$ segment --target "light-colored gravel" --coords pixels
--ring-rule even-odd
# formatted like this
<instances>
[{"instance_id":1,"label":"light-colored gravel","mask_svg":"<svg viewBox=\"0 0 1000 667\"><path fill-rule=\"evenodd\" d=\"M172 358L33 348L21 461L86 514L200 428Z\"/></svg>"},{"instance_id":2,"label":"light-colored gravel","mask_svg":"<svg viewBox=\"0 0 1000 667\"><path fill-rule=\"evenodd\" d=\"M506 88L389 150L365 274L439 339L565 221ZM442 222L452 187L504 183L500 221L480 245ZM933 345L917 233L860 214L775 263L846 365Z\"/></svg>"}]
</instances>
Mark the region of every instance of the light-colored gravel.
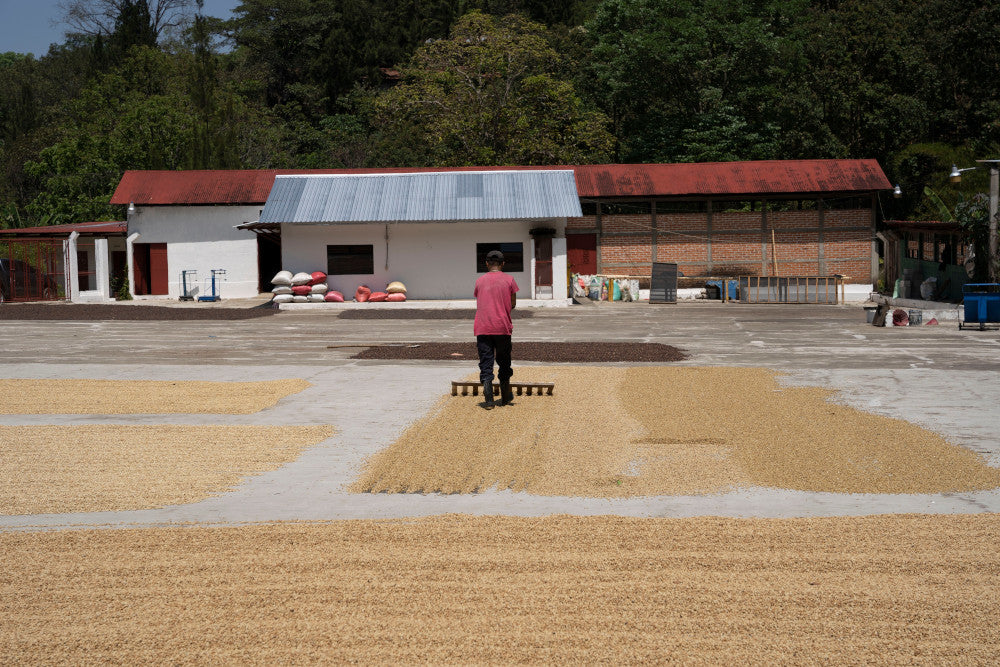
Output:
<instances>
[{"instance_id":1,"label":"light-colored gravel","mask_svg":"<svg viewBox=\"0 0 1000 667\"><path fill-rule=\"evenodd\" d=\"M203 414L251 414L273 406L281 399L308 388L311 384L301 379L290 379L250 382L166 381L78 379L0 379L0 414L173 414L180 413Z\"/></svg>"},{"instance_id":2,"label":"light-colored gravel","mask_svg":"<svg viewBox=\"0 0 1000 667\"><path fill-rule=\"evenodd\" d=\"M773 371L753 368L684 367L564 367L518 367L515 381L552 381L557 385L553 396L515 397L515 404L485 412L478 397L444 397L429 416L408 429L396 443L371 458L352 490L358 492L415 492L470 493L494 487L543 495L611 497L710 493L753 486L846 493L932 493L1000 488L1000 470L988 466L980 456L918 426L830 402L831 392L823 389L782 387Z\"/></svg>"},{"instance_id":3,"label":"light-colored gravel","mask_svg":"<svg viewBox=\"0 0 1000 667\"><path fill-rule=\"evenodd\" d=\"M0 664L514 664L671 662L689 664L930 664L993 665L999 652L1000 515L969 516L898 516L788 520L450 517L390 522L368 521L238 527L0 533Z\"/></svg>"},{"instance_id":4,"label":"light-colored gravel","mask_svg":"<svg viewBox=\"0 0 1000 667\"><path fill-rule=\"evenodd\" d=\"M67 426L0 426L0 514L6 515L146 509L196 501L225 492L240 483L245 477L274 469L298 457L303 450L331 436L334 430L327 426L237 426L113 425Z\"/></svg>"}]
</instances>

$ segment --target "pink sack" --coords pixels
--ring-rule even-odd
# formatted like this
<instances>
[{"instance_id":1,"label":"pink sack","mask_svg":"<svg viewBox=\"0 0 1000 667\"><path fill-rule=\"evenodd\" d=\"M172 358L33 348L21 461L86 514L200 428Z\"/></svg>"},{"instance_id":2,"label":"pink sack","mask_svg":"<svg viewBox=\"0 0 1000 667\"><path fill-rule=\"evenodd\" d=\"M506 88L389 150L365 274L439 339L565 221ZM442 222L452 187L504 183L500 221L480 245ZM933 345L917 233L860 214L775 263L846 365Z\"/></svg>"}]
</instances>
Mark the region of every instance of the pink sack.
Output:
<instances>
[{"instance_id":1,"label":"pink sack","mask_svg":"<svg viewBox=\"0 0 1000 667\"><path fill-rule=\"evenodd\" d=\"M324 300L327 302L344 302L344 297L340 292L336 291L330 291L325 295Z\"/></svg>"},{"instance_id":2,"label":"pink sack","mask_svg":"<svg viewBox=\"0 0 1000 667\"><path fill-rule=\"evenodd\" d=\"M403 293L393 293L387 295L386 301L391 302L401 302L406 301L406 295Z\"/></svg>"},{"instance_id":3,"label":"pink sack","mask_svg":"<svg viewBox=\"0 0 1000 667\"><path fill-rule=\"evenodd\" d=\"M354 300L358 302L364 302L368 301L371 291L366 285L362 285L358 287L354 296Z\"/></svg>"},{"instance_id":4,"label":"pink sack","mask_svg":"<svg viewBox=\"0 0 1000 667\"><path fill-rule=\"evenodd\" d=\"M387 300L388 294L385 292L372 292L368 298L368 301L373 302L383 302Z\"/></svg>"},{"instance_id":5,"label":"pink sack","mask_svg":"<svg viewBox=\"0 0 1000 667\"><path fill-rule=\"evenodd\" d=\"M292 286L292 294L298 296L308 296L311 292L311 287L308 285L301 285L297 286Z\"/></svg>"},{"instance_id":6,"label":"pink sack","mask_svg":"<svg viewBox=\"0 0 1000 667\"><path fill-rule=\"evenodd\" d=\"M311 273L311 279L308 285L313 285L320 284L326 282L327 274L318 271Z\"/></svg>"}]
</instances>

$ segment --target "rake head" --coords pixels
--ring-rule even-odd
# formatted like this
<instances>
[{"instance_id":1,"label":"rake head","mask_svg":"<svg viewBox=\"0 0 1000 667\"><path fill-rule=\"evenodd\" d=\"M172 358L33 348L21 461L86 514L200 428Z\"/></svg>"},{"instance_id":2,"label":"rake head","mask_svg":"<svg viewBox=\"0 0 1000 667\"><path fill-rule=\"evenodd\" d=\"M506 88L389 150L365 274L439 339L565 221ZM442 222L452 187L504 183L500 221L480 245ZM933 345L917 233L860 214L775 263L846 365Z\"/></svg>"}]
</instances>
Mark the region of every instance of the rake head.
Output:
<instances>
[{"instance_id":1,"label":"rake head","mask_svg":"<svg viewBox=\"0 0 1000 667\"><path fill-rule=\"evenodd\" d=\"M539 396L543 395L553 396L554 383L510 383L511 390L519 396L526 395L531 396L533 391ZM452 396L458 396L461 389L461 396L467 396L471 392L471 396L478 396L481 385L476 382L472 382L452 381ZM494 383L493 388L494 395L499 395L500 391L499 384Z\"/></svg>"}]
</instances>

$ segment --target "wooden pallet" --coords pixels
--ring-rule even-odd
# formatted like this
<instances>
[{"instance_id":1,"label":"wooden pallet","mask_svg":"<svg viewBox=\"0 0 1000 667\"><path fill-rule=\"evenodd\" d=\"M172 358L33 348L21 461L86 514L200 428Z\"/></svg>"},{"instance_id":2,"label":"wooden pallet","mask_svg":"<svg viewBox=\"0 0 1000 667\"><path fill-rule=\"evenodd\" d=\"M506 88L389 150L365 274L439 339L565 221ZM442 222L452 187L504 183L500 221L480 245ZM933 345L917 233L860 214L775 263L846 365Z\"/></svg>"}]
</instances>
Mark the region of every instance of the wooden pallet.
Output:
<instances>
[{"instance_id":1,"label":"wooden pallet","mask_svg":"<svg viewBox=\"0 0 1000 667\"><path fill-rule=\"evenodd\" d=\"M539 397L544 394L549 396L553 395L554 383L510 383L511 390L519 396L525 394L531 397L533 389ZM452 381L452 396L457 396L460 388L463 396L469 395L470 388L472 396L478 396L482 385L476 382L468 382ZM500 387L498 383L493 383L494 395L500 395Z\"/></svg>"}]
</instances>

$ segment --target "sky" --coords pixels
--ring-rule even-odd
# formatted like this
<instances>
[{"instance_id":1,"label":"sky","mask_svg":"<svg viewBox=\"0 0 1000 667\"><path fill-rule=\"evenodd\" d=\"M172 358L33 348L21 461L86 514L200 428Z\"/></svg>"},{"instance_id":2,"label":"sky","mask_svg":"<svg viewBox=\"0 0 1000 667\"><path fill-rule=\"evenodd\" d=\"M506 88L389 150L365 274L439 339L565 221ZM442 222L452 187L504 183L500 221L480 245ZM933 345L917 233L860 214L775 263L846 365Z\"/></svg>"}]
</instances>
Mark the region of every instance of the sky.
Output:
<instances>
[{"instance_id":1,"label":"sky","mask_svg":"<svg viewBox=\"0 0 1000 667\"><path fill-rule=\"evenodd\" d=\"M37 58L46 54L51 43L63 43L66 26L59 24L60 14L57 6L59 0L0 0L0 53L11 51L23 53L33 53ZM231 15L231 10L240 4L240 0L204 0L204 14L228 19Z\"/></svg>"}]
</instances>

